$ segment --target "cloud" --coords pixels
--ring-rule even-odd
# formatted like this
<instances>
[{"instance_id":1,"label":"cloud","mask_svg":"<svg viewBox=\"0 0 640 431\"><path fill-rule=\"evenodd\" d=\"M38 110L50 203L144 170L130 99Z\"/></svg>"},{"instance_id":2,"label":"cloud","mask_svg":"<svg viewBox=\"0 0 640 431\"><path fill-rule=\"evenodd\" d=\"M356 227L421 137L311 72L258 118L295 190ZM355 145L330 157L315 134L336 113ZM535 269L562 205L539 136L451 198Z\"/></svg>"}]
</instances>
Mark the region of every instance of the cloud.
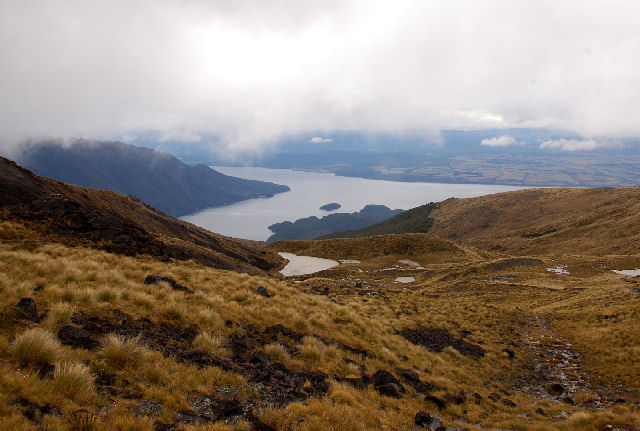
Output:
<instances>
[{"instance_id":1,"label":"cloud","mask_svg":"<svg viewBox=\"0 0 640 431\"><path fill-rule=\"evenodd\" d=\"M504 147L514 145L522 145L522 143L511 136L502 136L498 137L488 138L481 140L481 145L491 147Z\"/></svg>"},{"instance_id":2,"label":"cloud","mask_svg":"<svg viewBox=\"0 0 640 431\"><path fill-rule=\"evenodd\" d=\"M559 139L557 140L548 140L540 144L540 149L554 149L568 152L583 151L589 151L594 150L600 147L607 146L609 144L603 144L599 143L592 139L585 140L569 139Z\"/></svg>"},{"instance_id":3,"label":"cloud","mask_svg":"<svg viewBox=\"0 0 640 431\"><path fill-rule=\"evenodd\" d=\"M194 132L189 130L179 129L174 129L172 130L164 131L158 139L159 142L165 142L170 141L188 143L198 143L202 141L202 137L198 134Z\"/></svg>"},{"instance_id":4,"label":"cloud","mask_svg":"<svg viewBox=\"0 0 640 431\"><path fill-rule=\"evenodd\" d=\"M302 132L354 129L369 131L462 128L552 127L574 131L583 136L640 136L640 62L637 23L640 19L640 1L616 0L586 4L579 0L515 2L508 0L467 1L459 0L420 1L350 0L250 0L234 2L223 0L114 0L106 2L24 0L0 2L0 141L39 136L115 137L150 130L170 133L175 130L220 136L225 151L267 151L284 135Z\"/></svg>"},{"instance_id":5,"label":"cloud","mask_svg":"<svg viewBox=\"0 0 640 431\"><path fill-rule=\"evenodd\" d=\"M316 144L327 143L333 142L333 139L329 138L325 138L317 136L312 138L307 142Z\"/></svg>"}]
</instances>

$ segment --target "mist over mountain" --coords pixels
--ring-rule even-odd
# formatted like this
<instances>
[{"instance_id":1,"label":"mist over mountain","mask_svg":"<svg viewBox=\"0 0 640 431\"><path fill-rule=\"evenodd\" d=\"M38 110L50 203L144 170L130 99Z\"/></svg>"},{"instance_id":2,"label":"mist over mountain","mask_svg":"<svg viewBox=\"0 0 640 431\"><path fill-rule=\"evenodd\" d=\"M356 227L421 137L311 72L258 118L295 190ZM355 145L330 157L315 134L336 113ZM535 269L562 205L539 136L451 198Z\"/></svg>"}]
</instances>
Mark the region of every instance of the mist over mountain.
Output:
<instances>
[{"instance_id":1,"label":"mist over mountain","mask_svg":"<svg viewBox=\"0 0 640 431\"><path fill-rule=\"evenodd\" d=\"M23 147L17 159L20 164L40 175L77 185L113 191L132 195L170 215L177 216L185 215L205 208L225 205L243 200L269 196L290 190L287 186L259 181L242 179L225 175L204 165L188 166L170 154L117 142L76 140L67 145L54 141L32 143Z\"/></svg>"}]
</instances>

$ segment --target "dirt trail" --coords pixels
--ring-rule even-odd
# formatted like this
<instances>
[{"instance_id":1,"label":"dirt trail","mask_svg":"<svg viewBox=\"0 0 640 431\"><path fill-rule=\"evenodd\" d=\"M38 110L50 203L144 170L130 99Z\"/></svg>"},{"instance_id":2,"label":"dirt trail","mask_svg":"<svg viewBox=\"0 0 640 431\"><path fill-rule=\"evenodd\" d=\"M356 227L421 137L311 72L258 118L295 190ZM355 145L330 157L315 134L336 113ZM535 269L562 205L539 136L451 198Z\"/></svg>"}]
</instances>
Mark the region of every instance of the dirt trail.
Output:
<instances>
[{"instance_id":1,"label":"dirt trail","mask_svg":"<svg viewBox=\"0 0 640 431\"><path fill-rule=\"evenodd\" d=\"M539 397L564 402L571 405L576 404L588 406L598 409L608 407L615 403L625 403L627 398L631 395L625 388L620 387L614 388L598 382L597 376L590 375L587 371L582 356L572 348L572 343L554 331L544 315L536 315L531 318L531 329L522 339L527 352L525 361L522 365L521 375L517 379L522 391ZM580 392L580 396L576 396L576 392Z\"/></svg>"}]
</instances>

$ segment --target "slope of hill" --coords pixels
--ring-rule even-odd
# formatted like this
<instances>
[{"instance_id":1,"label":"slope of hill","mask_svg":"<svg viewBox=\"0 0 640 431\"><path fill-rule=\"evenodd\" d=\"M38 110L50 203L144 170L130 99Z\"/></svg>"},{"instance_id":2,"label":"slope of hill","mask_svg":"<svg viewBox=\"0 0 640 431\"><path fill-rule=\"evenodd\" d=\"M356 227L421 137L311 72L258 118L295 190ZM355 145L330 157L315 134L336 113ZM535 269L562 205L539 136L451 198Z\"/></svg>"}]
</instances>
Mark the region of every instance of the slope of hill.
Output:
<instances>
[{"instance_id":1,"label":"slope of hill","mask_svg":"<svg viewBox=\"0 0 640 431\"><path fill-rule=\"evenodd\" d=\"M358 212L350 213L335 213L319 218L315 216L299 219L294 222L287 221L274 224L268 227L274 234L269 237L267 242L272 242L287 239L298 239L305 240L312 239L333 232L359 228L371 225L382 221L403 212L404 211L399 209L393 210L383 205L366 205L363 209Z\"/></svg>"},{"instance_id":2,"label":"slope of hill","mask_svg":"<svg viewBox=\"0 0 640 431\"><path fill-rule=\"evenodd\" d=\"M252 272L267 271L281 265L282 260L277 255L257 251L241 242L216 234L166 215L133 197L112 192L74 186L38 176L4 158L0 158L0 211L4 220L11 221L22 227L13 234L6 228L0 234L3 240L28 239L94 247L128 255L147 254L163 258L192 259L209 266Z\"/></svg>"},{"instance_id":3,"label":"slope of hill","mask_svg":"<svg viewBox=\"0 0 640 431\"><path fill-rule=\"evenodd\" d=\"M46 142L26 145L17 157L18 163L39 175L82 186L112 191L132 195L172 216L181 216L209 207L220 206L247 199L269 196L290 190L287 186L259 181L242 179L225 175L203 165L189 166L169 154L121 143L77 140L70 145L61 145L56 142Z\"/></svg>"},{"instance_id":4,"label":"slope of hill","mask_svg":"<svg viewBox=\"0 0 640 431\"><path fill-rule=\"evenodd\" d=\"M627 188L594 188L531 189L501 193L466 199L451 199L435 204L430 204L415 208L378 224L357 231L333 233L331 237L357 237L407 232L427 232L445 238L466 242L480 248L520 254L559 253L608 254L637 253L640 249L640 187Z\"/></svg>"},{"instance_id":5,"label":"slope of hill","mask_svg":"<svg viewBox=\"0 0 640 431\"><path fill-rule=\"evenodd\" d=\"M344 238L356 238L377 235L404 233L424 233L429 232L433 222L429 214L437 207L438 203L430 203L406 211L387 220L358 229L335 232L317 237L317 239Z\"/></svg>"},{"instance_id":6,"label":"slope of hill","mask_svg":"<svg viewBox=\"0 0 640 431\"><path fill-rule=\"evenodd\" d=\"M74 431L139 430L301 431L322 430L348 431L429 429L590 431L635 430L640 424L640 368L638 362L640 303L640 279L609 271L640 267L640 254L591 255L564 251L567 239L560 237L556 251L552 236L536 256L480 250L470 245L479 231L479 244L484 244L483 220L460 224L465 244L423 233L312 241L280 241L256 252L250 244L213 234L165 215L128 196L72 186L37 176L0 158L0 429L21 431L54 430ZM635 222L621 194L598 230L586 229L581 240L614 251L627 224ZM273 251L287 251L339 260L342 264L319 273L285 278L271 276L257 267L280 269L284 264ZM519 254L517 235L503 232L526 221L516 212L502 216L498 231ZM432 211L433 226L477 208L449 207L448 212ZM593 216L588 207L580 211L575 201L572 218ZM510 201L524 206L511 196L492 203L488 208ZM532 218L537 227L545 226L546 217ZM534 231L527 242L550 234ZM542 199L543 206L553 214L553 203ZM562 273L547 270L560 264Z\"/></svg>"}]
</instances>

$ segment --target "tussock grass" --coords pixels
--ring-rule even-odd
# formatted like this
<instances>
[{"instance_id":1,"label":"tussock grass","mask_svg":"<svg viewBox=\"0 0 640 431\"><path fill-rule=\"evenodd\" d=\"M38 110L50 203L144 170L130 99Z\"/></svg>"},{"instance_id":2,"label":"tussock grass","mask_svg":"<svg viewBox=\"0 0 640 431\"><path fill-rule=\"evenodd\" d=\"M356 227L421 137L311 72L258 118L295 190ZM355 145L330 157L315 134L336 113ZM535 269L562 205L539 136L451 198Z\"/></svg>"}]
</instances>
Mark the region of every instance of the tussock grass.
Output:
<instances>
[{"instance_id":1,"label":"tussock grass","mask_svg":"<svg viewBox=\"0 0 640 431\"><path fill-rule=\"evenodd\" d=\"M588 421L584 415L571 416L587 409L538 398L510 387L510 375L520 372L525 355L518 334L527 333L530 314L548 314L552 327L571 340L578 351L589 346L604 357L591 363L593 355L584 354L590 372L600 377L633 374L633 360L638 332L633 330L635 300L628 297L628 288L614 276L604 275L595 278L563 279L536 268L517 268L503 272L517 276L517 282L527 288L490 288L484 280L494 273L474 261L436 264L431 269L463 274L475 267L477 271L442 281L443 273L423 278L411 286L384 285L385 277L373 272L349 273L354 269L342 269L339 277L301 277L301 283L210 269L191 262L159 262L143 257L135 259L92 250L49 245L30 250L0 247L0 285L3 289L0 306L10 308L23 296L32 296L49 317L39 325L54 331L69 319L71 310L97 316L110 316L115 307L135 318L145 317L181 326L198 325L198 334L191 348L227 356L225 342L230 338L260 334L268 327L280 323L306 336L300 344L286 338L261 347L273 360L296 370L322 371L330 376L331 388L327 395L279 408L257 409L256 414L265 422L281 430L412 429L415 411L434 408L410 389L400 400L381 396L372 386L362 391L336 381L332 377L359 377L363 371L370 375L381 369L393 372L397 368L412 368L425 380L442 388L433 393L440 398L464 389L468 401L461 406L451 405L437 413L448 424L471 428L556 429L578 429ZM127 340L113 335L105 337L102 347L94 352L60 346L49 332L59 350L57 363L80 364L86 361L91 375L113 376L115 388L163 403L162 421L171 423L177 411L187 410L195 397L232 393L239 400L255 399L257 388L243 376L214 367L200 368L144 347L144 340ZM41 378L34 372L23 373L12 351L15 342L31 323L15 322L0 328L0 350L8 353L0 363L0 404L8 404L5 411L0 406L0 419L8 421L23 415L8 403L19 395L41 403L54 402L67 413L82 407L95 412L104 401L90 391L55 390L52 378ZM445 327L455 338L470 330L465 339L486 349L486 357L474 360L449 347L439 354L408 342L396 333L405 327ZM99 429L150 429L152 421L132 416L131 409L137 401L116 397L119 405L112 411L97 418ZM385 289L385 297L365 297L340 293L347 277L356 277ZM197 291L188 296L163 284L144 286L143 281L147 274L164 274ZM489 392L511 391L516 409L488 401ZM591 423L604 423L612 417L613 408L602 412L588 412ZM631 406L615 413L629 423L639 418ZM331 286L330 298L307 293L312 286ZM233 425L221 423L209 426L191 426L184 429L232 429ZM263 285L274 295L268 299L255 296L256 286ZM512 362L500 351L511 342L517 358ZM570 414L568 423L553 422L563 410ZM379 269L375 260L360 266L365 272ZM338 347L337 343L369 352L366 356ZM578 393L575 401L590 400L593 393ZM484 399L476 406L471 394L477 391ZM539 418L534 412L541 405L548 416ZM618 314L617 319L596 319L603 314ZM33 428L22 419L16 430ZM60 418L50 429L65 429ZM36 282L45 288L37 292L32 289ZM470 423L455 422L462 417Z\"/></svg>"},{"instance_id":2,"label":"tussock grass","mask_svg":"<svg viewBox=\"0 0 640 431\"><path fill-rule=\"evenodd\" d=\"M100 352L102 357L108 366L117 370L121 370L128 367L133 368L137 368L141 366L144 360L146 352L145 348L139 344L139 337L127 339L114 334L109 334L104 338Z\"/></svg>"},{"instance_id":3,"label":"tussock grass","mask_svg":"<svg viewBox=\"0 0 640 431\"><path fill-rule=\"evenodd\" d=\"M9 347L9 352L17 361L21 367L32 366L38 367L47 364L55 364L59 359L61 355L61 345L52 333L42 328L32 328L26 330L15 338Z\"/></svg>"},{"instance_id":4,"label":"tussock grass","mask_svg":"<svg viewBox=\"0 0 640 431\"><path fill-rule=\"evenodd\" d=\"M74 362L72 363L64 363L57 367L52 380L52 385L54 390L62 394L66 397L78 401L88 401L95 397L94 377L87 366L81 363Z\"/></svg>"},{"instance_id":5,"label":"tussock grass","mask_svg":"<svg viewBox=\"0 0 640 431\"><path fill-rule=\"evenodd\" d=\"M56 302L53 306L48 312L47 316L43 322L42 321L42 326L47 329L53 333L57 333L57 332L61 327L70 322L72 316L74 311L74 306L71 304L63 302Z\"/></svg>"},{"instance_id":6,"label":"tussock grass","mask_svg":"<svg viewBox=\"0 0 640 431\"><path fill-rule=\"evenodd\" d=\"M228 357L232 353L225 347L226 341L225 337L220 336L216 336L212 335L207 332L202 332L196 336L193 342L193 346L198 349L205 351L218 356Z\"/></svg>"}]
</instances>

